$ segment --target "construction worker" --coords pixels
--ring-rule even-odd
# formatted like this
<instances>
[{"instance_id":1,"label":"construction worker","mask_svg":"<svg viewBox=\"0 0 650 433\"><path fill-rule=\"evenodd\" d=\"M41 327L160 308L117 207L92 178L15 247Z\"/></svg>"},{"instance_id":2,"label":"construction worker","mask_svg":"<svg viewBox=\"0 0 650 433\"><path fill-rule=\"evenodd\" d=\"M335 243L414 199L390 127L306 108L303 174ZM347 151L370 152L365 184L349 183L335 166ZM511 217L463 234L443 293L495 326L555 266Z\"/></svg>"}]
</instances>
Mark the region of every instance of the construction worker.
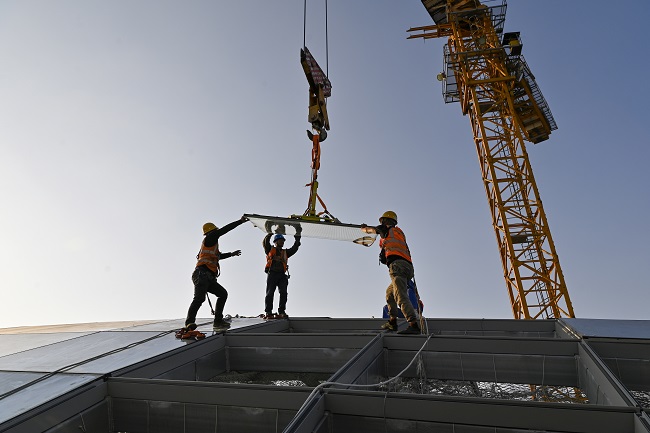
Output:
<instances>
[{"instance_id":1,"label":"construction worker","mask_svg":"<svg viewBox=\"0 0 650 433\"><path fill-rule=\"evenodd\" d=\"M288 317L286 313L287 291L289 277L288 270L288 258L294 255L299 250L301 237L298 233L294 237L294 243L292 247L288 249L284 249L285 237L281 234L276 234L273 238L273 247L269 242L273 233L269 233L264 238L262 243L267 259L265 269L267 276L265 303L265 312L264 319L284 319ZM277 316L273 314L273 309L274 293L277 287L280 296Z\"/></svg>"},{"instance_id":2,"label":"construction worker","mask_svg":"<svg viewBox=\"0 0 650 433\"><path fill-rule=\"evenodd\" d=\"M414 280L412 279L407 281L407 291L411 304L415 310L421 314L424 310L424 306L423 302L419 299L416 293L416 289ZM388 306L389 305L385 304L382 310L382 318L390 318L388 311ZM402 312L399 308L397 318L406 318Z\"/></svg>"},{"instance_id":3,"label":"construction worker","mask_svg":"<svg viewBox=\"0 0 650 433\"><path fill-rule=\"evenodd\" d=\"M185 329L192 331L198 327L195 323L197 312L205 300L208 292L218 296L215 308L214 329L228 328L230 324L223 320L223 311L228 295L227 290L216 281L220 271L219 260L241 255L241 250L230 252L220 252L218 240L222 236L248 220L243 216L239 220L229 223L220 229L209 221L203 225L203 231L204 237L198 254L196 267L192 275L192 280L194 284L194 297L189 307L185 323Z\"/></svg>"},{"instance_id":4,"label":"construction worker","mask_svg":"<svg viewBox=\"0 0 650 433\"><path fill-rule=\"evenodd\" d=\"M421 334L417 315L409 298L407 286L408 281L414 277L414 270L410 253L404 233L397 225L397 214L392 211L387 211L379 218L380 226L370 227L364 224L360 225L365 233L377 233L380 237L380 261L388 267L391 281L386 291L386 302L388 306L389 321L382 325L382 329L397 331L397 316L400 309L403 313L409 324L408 328L397 333L402 334Z\"/></svg>"}]
</instances>

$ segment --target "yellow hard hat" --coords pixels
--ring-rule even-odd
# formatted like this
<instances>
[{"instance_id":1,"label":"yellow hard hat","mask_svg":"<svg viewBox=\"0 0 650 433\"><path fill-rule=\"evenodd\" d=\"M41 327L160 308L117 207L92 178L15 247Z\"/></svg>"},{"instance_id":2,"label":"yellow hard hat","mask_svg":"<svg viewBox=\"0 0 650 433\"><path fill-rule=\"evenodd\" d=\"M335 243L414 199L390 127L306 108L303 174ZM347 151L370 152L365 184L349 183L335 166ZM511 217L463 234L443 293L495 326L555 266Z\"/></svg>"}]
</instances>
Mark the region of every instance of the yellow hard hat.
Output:
<instances>
[{"instance_id":1,"label":"yellow hard hat","mask_svg":"<svg viewBox=\"0 0 650 433\"><path fill-rule=\"evenodd\" d=\"M218 227L214 224L212 222L208 222L203 225L203 234L205 235L210 231L218 229Z\"/></svg>"},{"instance_id":2,"label":"yellow hard hat","mask_svg":"<svg viewBox=\"0 0 650 433\"><path fill-rule=\"evenodd\" d=\"M397 216L395 212L390 210L385 212L382 215L379 220L381 223L381 219L386 218L388 218L394 220L397 224Z\"/></svg>"}]
</instances>

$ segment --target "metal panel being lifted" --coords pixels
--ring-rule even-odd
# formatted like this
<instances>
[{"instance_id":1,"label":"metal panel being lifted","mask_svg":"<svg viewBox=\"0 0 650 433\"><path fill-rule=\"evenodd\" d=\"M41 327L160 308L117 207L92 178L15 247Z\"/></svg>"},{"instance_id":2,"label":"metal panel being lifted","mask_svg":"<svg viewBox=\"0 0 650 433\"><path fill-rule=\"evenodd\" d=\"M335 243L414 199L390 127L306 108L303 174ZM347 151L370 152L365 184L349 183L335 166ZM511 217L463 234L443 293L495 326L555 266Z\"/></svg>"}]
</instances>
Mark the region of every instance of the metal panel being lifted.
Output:
<instances>
[{"instance_id":1,"label":"metal panel being lifted","mask_svg":"<svg viewBox=\"0 0 650 433\"><path fill-rule=\"evenodd\" d=\"M250 214L245 214L251 223L266 233L277 233L290 236L298 234L304 237L308 237L333 240L349 241L358 244L366 246L371 246L374 242L376 238L376 234L367 234L362 232L360 225L346 224L338 222L322 221L311 221L294 218L288 218Z\"/></svg>"}]
</instances>

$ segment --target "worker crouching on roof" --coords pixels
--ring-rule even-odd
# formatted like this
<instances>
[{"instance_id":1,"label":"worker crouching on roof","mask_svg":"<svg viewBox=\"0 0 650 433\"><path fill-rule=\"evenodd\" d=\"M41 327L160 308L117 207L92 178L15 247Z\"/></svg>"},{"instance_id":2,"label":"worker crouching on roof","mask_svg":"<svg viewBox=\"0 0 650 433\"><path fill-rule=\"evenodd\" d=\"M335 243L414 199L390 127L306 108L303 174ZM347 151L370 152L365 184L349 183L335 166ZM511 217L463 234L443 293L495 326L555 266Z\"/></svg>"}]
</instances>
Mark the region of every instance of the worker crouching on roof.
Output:
<instances>
[{"instance_id":1,"label":"worker crouching on roof","mask_svg":"<svg viewBox=\"0 0 650 433\"><path fill-rule=\"evenodd\" d=\"M299 250L301 237L298 233L294 237L294 243L292 247L288 249L283 249L285 238L282 234L276 234L273 238L273 247L269 242L272 234L270 233L265 236L262 243L267 259L265 269L267 276L265 303L265 312L264 319L271 319L278 318L283 319L288 317L286 313L286 306L288 293L287 291L289 275L288 274L288 258L294 255ZM280 296L277 316L273 314L274 293L277 287Z\"/></svg>"},{"instance_id":2,"label":"worker crouching on roof","mask_svg":"<svg viewBox=\"0 0 650 433\"><path fill-rule=\"evenodd\" d=\"M381 328L392 331L397 331L397 318L400 308L410 326L398 334L421 334L416 312L412 305L408 295L408 281L414 277L414 268L404 232L397 225L397 214L392 211L386 211L379 219L381 225L374 227L369 227L364 224L360 225L366 233L376 233L380 235L380 262L388 266L391 282L386 291L386 302L388 306L389 320Z\"/></svg>"},{"instance_id":3,"label":"worker crouching on roof","mask_svg":"<svg viewBox=\"0 0 650 433\"><path fill-rule=\"evenodd\" d=\"M196 267L192 275L192 280L194 284L194 296L188 311L185 326L188 330L194 330L198 326L195 324L197 312L205 300L208 292L218 296L215 308L214 328L226 328L231 325L223 319L223 311L228 295L227 290L216 281L220 271L219 260L241 255L241 250L223 253L219 251L219 238L248 220L243 216L238 220L230 223L220 229L210 222L203 225L204 238L198 255Z\"/></svg>"}]
</instances>

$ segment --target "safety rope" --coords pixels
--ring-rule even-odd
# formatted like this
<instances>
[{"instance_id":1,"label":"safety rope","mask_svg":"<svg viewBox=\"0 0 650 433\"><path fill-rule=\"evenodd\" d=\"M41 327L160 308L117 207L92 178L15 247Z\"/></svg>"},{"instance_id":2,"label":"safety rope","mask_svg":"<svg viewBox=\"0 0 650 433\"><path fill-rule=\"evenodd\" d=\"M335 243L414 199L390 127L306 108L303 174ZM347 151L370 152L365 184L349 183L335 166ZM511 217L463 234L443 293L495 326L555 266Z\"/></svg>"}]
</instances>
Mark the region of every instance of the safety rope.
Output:
<instances>
[{"instance_id":1,"label":"safety rope","mask_svg":"<svg viewBox=\"0 0 650 433\"><path fill-rule=\"evenodd\" d=\"M416 284L415 276L413 276L414 290L416 295L417 301L418 314L420 319L420 325L421 333L428 334L429 334L428 325L428 324L424 318L422 309L421 304L422 306L417 286L417 282Z\"/></svg>"},{"instance_id":2,"label":"safety rope","mask_svg":"<svg viewBox=\"0 0 650 433\"><path fill-rule=\"evenodd\" d=\"M215 315L215 310L214 312L213 306L211 302L210 297L208 293L206 293L206 297L208 301L208 303L210 307L211 313L213 315Z\"/></svg>"},{"instance_id":3,"label":"safety rope","mask_svg":"<svg viewBox=\"0 0 650 433\"><path fill-rule=\"evenodd\" d=\"M407 366L395 376L385 381L373 384L355 384L351 383L329 382L324 382L315 387L298 411L298 415L308 404L313 396L326 386L336 385L339 386L346 386L354 388L371 388L383 386L393 382L400 378L411 366L419 356L426 346L433 334L430 334L421 347L416 353Z\"/></svg>"}]
</instances>

